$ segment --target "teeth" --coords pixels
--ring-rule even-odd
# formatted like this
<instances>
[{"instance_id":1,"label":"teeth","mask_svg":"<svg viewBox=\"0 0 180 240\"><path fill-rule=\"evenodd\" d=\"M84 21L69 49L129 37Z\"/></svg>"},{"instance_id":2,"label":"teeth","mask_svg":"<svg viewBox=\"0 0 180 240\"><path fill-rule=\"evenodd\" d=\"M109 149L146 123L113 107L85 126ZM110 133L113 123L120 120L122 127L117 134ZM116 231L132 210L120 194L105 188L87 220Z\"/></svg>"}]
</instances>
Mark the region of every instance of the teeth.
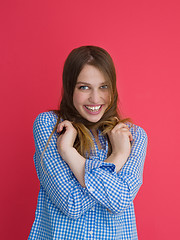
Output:
<instances>
[{"instance_id":1,"label":"teeth","mask_svg":"<svg viewBox=\"0 0 180 240\"><path fill-rule=\"evenodd\" d=\"M94 107L86 106L85 107L89 110L94 111L98 111L99 110L101 106Z\"/></svg>"}]
</instances>

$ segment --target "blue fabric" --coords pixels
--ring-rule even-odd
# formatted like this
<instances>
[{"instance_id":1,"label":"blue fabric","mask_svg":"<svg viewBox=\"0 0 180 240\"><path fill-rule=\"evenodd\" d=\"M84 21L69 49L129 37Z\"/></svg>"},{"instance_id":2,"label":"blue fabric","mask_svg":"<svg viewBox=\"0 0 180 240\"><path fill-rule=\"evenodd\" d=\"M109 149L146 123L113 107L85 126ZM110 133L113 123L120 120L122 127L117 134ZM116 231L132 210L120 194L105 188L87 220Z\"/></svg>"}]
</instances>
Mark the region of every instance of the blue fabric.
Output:
<instances>
[{"instance_id":1,"label":"blue fabric","mask_svg":"<svg viewBox=\"0 0 180 240\"><path fill-rule=\"evenodd\" d=\"M37 173L40 183L40 188L34 222L28 239L41 240L51 239L72 240L116 240L133 240L138 239L136 225L133 201L143 181L143 169L146 152L147 142L147 137L146 133L141 127L134 125L130 130L133 136L133 141L130 155L126 163L117 174L115 164L103 162L107 158L108 146L108 140L99 132L99 138L102 148L99 150L95 142L96 152L91 155L89 159L86 159L85 168L85 179L86 189L81 186L68 166L62 159L57 150L56 144L58 135L57 132L54 133L44 154L42 162L40 156L57 121L57 117L52 111L39 114L35 120L33 127L33 131L35 143L35 148L34 161Z\"/></svg>"}]
</instances>

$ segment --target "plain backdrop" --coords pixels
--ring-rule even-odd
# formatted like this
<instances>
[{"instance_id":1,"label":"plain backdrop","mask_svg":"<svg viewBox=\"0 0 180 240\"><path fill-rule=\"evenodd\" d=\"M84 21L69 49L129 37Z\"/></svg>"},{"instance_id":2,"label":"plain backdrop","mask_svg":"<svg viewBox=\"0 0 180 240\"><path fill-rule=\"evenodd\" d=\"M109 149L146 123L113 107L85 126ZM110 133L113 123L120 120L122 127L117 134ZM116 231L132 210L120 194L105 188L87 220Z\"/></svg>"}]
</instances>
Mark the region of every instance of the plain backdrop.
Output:
<instances>
[{"instance_id":1,"label":"plain backdrop","mask_svg":"<svg viewBox=\"0 0 180 240\"><path fill-rule=\"evenodd\" d=\"M117 71L117 82L120 100L119 104L121 111L125 117L131 117L135 123L146 130L148 137L148 144L147 155L145 163L143 184L134 201L137 221L139 240L161 240L178 239L180 234L180 206L180 183L179 176L180 168L179 139L179 125L180 58L180 5L179 1L137 0L93 0L89 1L83 0L25 0L11 0L1 1L0 6L0 99L1 107L0 128L1 163L0 172L0 240L20 240L27 239L34 219L39 186L33 161L33 155L35 150L32 129L34 120L39 113L58 108L61 92L61 77L64 60L72 49L84 45L95 45L105 48L113 58Z\"/></svg>"}]
</instances>

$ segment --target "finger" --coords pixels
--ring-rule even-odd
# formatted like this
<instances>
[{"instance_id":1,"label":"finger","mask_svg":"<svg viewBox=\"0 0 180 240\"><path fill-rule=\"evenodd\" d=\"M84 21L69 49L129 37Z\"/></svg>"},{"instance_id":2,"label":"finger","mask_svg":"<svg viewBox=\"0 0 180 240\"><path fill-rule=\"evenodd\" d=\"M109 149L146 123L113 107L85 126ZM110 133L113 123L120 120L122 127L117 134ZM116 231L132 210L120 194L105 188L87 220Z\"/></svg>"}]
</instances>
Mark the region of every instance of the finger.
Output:
<instances>
[{"instance_id":1,"label":"finger","mask_svg":"<svg viewBox=\"0 0 180 240\"><path fill-rule=\"evenodd\" d=\"M126 124L122 123L119 123L111 130L115 131L122 128L125 128L129 130L129 128Z\"/></svg>"},{"instance_id":2,"label":"finger","mask_svg":"<svg viewBox=\"0 0 180 240\"><path fill-rule=\"evenodd\" d=\"M58 124L57 131L60 132L64 129L62 128L68 128L68 125L69 127L71 123L68 121L66 120Z\"/></svg>"},{"instance_id":3,"label":"finger","mask_svg":"<svg viewBox=\"0 0 180 240\"><path fill-rule=\"evenodd\" d=\"M114 128L106 134L108 134L108 137L111 137L112 134L117 134L115 133L121 134L122 132L126 132L131 134L131 132L130 132L128 127L121 126L121 128Z\"/></svg>"},{"instance_id":4,"label":"finger","mask_svg":"<svg viewBox=\"0 0 180 240\"><path fill-rule=\"evenodd\" d=\"M129 137L130 141L133 141L133 137L131 133L130 133Z\"/></svg>"},{"instance_id":5,"label":"finger","mask_svg":"<svg viewBox=\"0 0 180 240\"><path fill-rule=\"evenodd\" d=\"M133 139L132 133L127 129L126 128L122 128L117 130L118 132L122 132L127 133L127 134L129 137L130 141L134 140Z\"/></svg>"},{"instance_id":6,"label":"finger","mask_svg":"<svg viewBox=\"0 0 180 240\"><path fill-rule=\"evenodd\" d=\"M58 124L57 128L57 132L61 132L63 128L63 124L61 123L59 124Z\"/></svg>"},{"instance_id":7,"label":"finger","mask_svg":"<svg viewBox=\"0 0 180 240\"><path fill-rule=\"evenodd\" d=\"M131 132L127 132L128 136L129 136L129 140L132 141L133 140L133 136L132 136Z\"/></svg>"}]
</instances>

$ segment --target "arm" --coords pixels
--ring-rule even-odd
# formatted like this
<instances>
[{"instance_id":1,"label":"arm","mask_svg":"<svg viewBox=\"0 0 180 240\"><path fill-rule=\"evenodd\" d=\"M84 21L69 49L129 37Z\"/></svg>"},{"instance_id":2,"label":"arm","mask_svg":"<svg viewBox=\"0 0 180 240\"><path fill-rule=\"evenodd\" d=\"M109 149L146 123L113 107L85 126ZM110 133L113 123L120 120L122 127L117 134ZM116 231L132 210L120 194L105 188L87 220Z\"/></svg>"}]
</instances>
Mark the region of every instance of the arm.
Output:
<instances>
[{"instance_id":1,"label":"arm","mask_svg":"<svg viewBox=\"0 0 180 240\"><path fill-rule=\"evenodd\" d=\"M71 131L73 129L71 124L65 122L60 124L61 128L66 127L66 134L63 135L61 141L59 151L63 158L68 164L81 183L81 185L84 185L84 162L85 164L85 184L88 190L93 196L99 202L114 213L121 213L131 204L139 189L142 183L142 173L146 152L147 140L147 136L144 130L139 127L131 129L131 133L126 127L125 124L119 123L109 135L112 144L113 152L110 157L106 159L104 155L104 161L99 161L94 157L91 159L85 159L78 154L76 150L74 151L75 161L71 157L71 152L73 152L73 140L71 143L69 139L73 139L72 134L68 135ZM129 140L133 140L132 148ZM82 169L79 172L78 169Z\"/></svg>"},{"instance_id":2,"label":"arm","mask_svg":"<svg viewBox=\"0 0 180 240\"><path fill-rule=\"evenodd\" d=\"M58 151L62 158L68 165L75 176L77 180L78 180L82 187L86 187L85 184L84 180L85 170L85 158L82 157L73 146L77 135L77 132L70 121L65 120L59 124L58 123L57 132L61 133L57 140L57 147ZM73 155L73 159L72 157Z\"/></svg>"},{"instance_id":3,"label":"arm","mask_svg":"<svg viewBox=\"0 0 180 240\"><path fill-rule=\"evenodd\" d=\"M33 131L36 151L34 156L34 160L37 172L38 177L41 185L44 189L53 203L65 214L72 218L77 218L81 216L85 212L89 210L96 202L91 194L89 194L88 190L80 185L76 178L66 163L62 159L57 150L57 144L56 146L57 138L54 133L45 152L43 156L43 161L41 161L41 155L43 151L49 137L54 127L56 120L55 122L50 113L43 113L39 114L34 123L33 127ZM71 158L75 157L72 154Z\"/></svg>"},{"instance_id":4,"label":"arm","mask_svg":"<svg viewBox=\"0 0 180 240\"><path fill-rule=\"evenodd\" d=\"M135 129L131 129L131 133L133 137L133 141L131 151L129 156L127 160L124 165L119 172L116 170L116 166L113 162L107 162L107 159L103 162L99 162L99 165L93 161L86 160L85 173L85 183L87 188L96 199L100 202L113 213L122 213L133 201L142 183L142 176L147 144L147 136L145 132L142 128L138 127Z\"/></svg>"},{"instance_id":5,"label":"arm","mask_svg":"<svg viewBox=\"0 0 180 240\"><path fill-rule=\"evenodd\" d=\"M57 132L63 133L58 138L57 143L57 147L59 152L63 159L69 166L72 171L81 185L82 187L86 187L85 184L84 178L85 172L85 162L86 162L85 158L80 155L73 146L77 135L77 131L76 130L73 126L71 122L70 122L66 120L59 124L57 128ZM129 131L129 130L128 126L122 123L119 123L119 124L115 126L111 132L108 135L110 139L112 146L113 150L112 154L104 161L107 162L112 163L116 165L116 170L118 171L122 168L128 157L130 153L130 140L132 140L132 135ZM72 158L73 155L73 160Z\"/></svg>"}]
</instances>

